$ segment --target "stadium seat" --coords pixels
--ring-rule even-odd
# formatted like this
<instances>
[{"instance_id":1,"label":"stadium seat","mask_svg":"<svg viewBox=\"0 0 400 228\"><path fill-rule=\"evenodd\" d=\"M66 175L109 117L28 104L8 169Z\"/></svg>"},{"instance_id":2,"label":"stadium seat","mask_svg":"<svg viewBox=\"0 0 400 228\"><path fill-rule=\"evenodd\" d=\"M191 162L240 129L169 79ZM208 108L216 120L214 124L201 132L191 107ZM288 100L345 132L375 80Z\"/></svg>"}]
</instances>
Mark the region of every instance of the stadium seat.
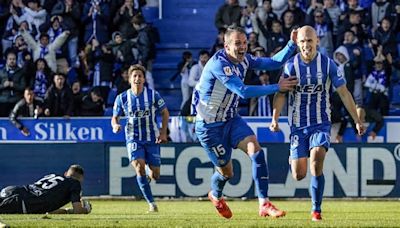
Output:
<instances>
[{"instance_id":1,"label":"stadium seat","mask_svg":"<svg viewBox=\"0 0 400 228\"><path fill-rule=\"evenodd\" d=\"M113 105L116 97L117 95L117 90L116 88L112 88L109 92L107 99L107 101L106 106L108 107Z\"/></svg>"}]
</instances>

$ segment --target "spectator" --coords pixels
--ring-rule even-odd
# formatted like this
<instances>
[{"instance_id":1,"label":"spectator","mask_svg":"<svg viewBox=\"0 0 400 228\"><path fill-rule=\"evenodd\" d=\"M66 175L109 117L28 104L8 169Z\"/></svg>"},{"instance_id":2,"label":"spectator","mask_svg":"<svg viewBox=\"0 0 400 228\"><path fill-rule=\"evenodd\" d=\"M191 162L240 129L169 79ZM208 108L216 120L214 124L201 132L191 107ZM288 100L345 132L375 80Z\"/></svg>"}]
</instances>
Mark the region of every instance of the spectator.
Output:
<instances>
[{"instance_id":1,"label":"spectator","mask_svg":"<svg viewBox=\"0 0 400 228\"><path fill-rule=\"evenodd\" d=\"M6 27L4 32L2 35L2 44L3 52L5 53L7 49L13 46L13 43L18 35L20 35L19 31L23 29L26 30L34 36L36 36L37 32L36 30L32 31L30 24L26 21L21 22L19 25L15 22L12 16L7 20L6 25ZM9 7L12 8L12 5Z\"/></svg>"},{"instance_id":2,"label":"spectator","mask_svg":"<svg viewBox=\"0 0 400 228\"><path fill-rule=\"evenodd\" d=\"M307 15L303 11L297 4L298 1L296 0L288 0L288 6L286 10L281 14L284 15L285 15L285 12L290 11L292 12L295 19L295 25L297 26L301 26L303 25L305 21L305 16ZM280 19L283 21L283 18Z\"/></svg>"},{"instance_id":3,"label":"spectator","mask_svg":"<svg viewBox=\"0 0 400 228\"><path fill-rule=\"evenodd\" d=\"M219 8L215 17L215 25L217 29L224 28L226 28L232 25L236 25L236 26L240 25L241 13L242 10L238 3L238 0L226 0L226 3Z\"/></svg>"},{"instance_id":4,"label":"spectator","mask_svg":"<svg viewBox=\"0 0 400 228\"><path fill-rule=\"evenodd\" d=\"M133 17L132 22L134 28L138 31L137 44L136 44L138 48L139 54L139 63L147 69L146 75L147 74L149 74L147 72L152 72L152 61L155 59L156 55L156 50L155 45L157 41L157 39L151 31L153 28L149 26L145 23L145 20L142 14L138 14Z\"/></svg>"},{"instance_id":5,"label":"spectator","mask_svg":"<svg viewBox=\"0 0 400 228\"><path fill-rule=\"evenodd\" d=\"M350 61L350 59L348 51L346 47L345 46L341 46L336 49L334 53L333 58L338 67L338 71L339 69L343 74L346 80L346 84L347 88L352 95L354 92L355 77L354 72L357 70L353 69L358 66L359 63L355 62L357 61ZM357 105L361 105L360 103L356 103ZM355 102L361 102L359 101L355 100L357 101ZM341 101L339 97L338 97L340 101Z\"/></svg>"},{"instance_id":6,"label":"spectator","mask_svg":"<svg viewBox=\"0 0 400 228\"><path fill-rule=\"evenodd\" d=\"M104 101L101 95L101 91L99 87L93 87L89 94L83 97L82 102L80 108L80 116L103 116L105 107L104 102Z\"/></svg>"},{"instance_id":7,"label":"spectator","mask_svg":"<svg viewBox=\"0 0 400 228\"><path fill-rule=\"evenodd\" d=\"M74 81L72 84L71 88L73 97L73 104L74 110L73 112L75 116L79 116L80 114L80 109L83 97L84 97L84 94L81 89L81 83L78 81Z\"/></svg>"},{"instance_id":8,"label":"spectator","mask_svg":"<svg viewBox=\"0 0 400 228\"><path fill-rule=\"evenodd\" d=\"M199 53L199 59L197 63L193 65L190 69L189 77L187 83L189 86L189 90L190 92L189 97L183 105L181 109L180 115L183 116L190 116L191 114L191 107L192 95L195 88L195 87L199 81L203 70L205 65L208 61L210 57L209 53L205 50L201 50Z\"/></svg>"},{"instance_id":9,"label":"spectator","mask_svg":"<svg viewBox=\"0 0 400 228\"><path fill-rule=\"evenodd\" d=\"M273 20L272 23L271 28L271 32L269 32L263 28L261 28L262 33L266 38L266 47L267 45L266 54L268 56L272 56L276 53L280 51L286 44L288 40L288 39L284 34L283 35L281 22L277 20Z\"/></svg>"},{"instance_id":10,"label":"spectator","mask_svg":"<svg viewBox=\"0 0 400 228\"><path fill-rule=\"evenodd\" d=\"M25 41L21 34L19 34L14 37L14 39L12 49L17 55L17 63L18 67L22 68L25 64L27 56L30 61L31 59L31 54L29 50L28 51L28 46Z\"/></svg>"},{"instance_id":11,"label":"spectator","mask_svg":"<svg viewBox=\"0 0 400 228\"><path fill-rule=\"evenodd\" d=\"M182 109L185 103L190 97L191 92L188 84L188 80L191 67L193 66L193 62L192 53L188 51L184 51L182 55L182 60L178 64L178 74L175 76L180 75L181 77L181 86L182 98L181 109Z\"/></svg>"},{"instance_id":12,"label":"spectator","mask_svg":"<svg viewBox=\"0 0 400 228\"><path fill-rule=\"evenodd\" d=\"M51 14L54 15L60 15L63 19L63 24L67 30L71 32L67 40L68 50L69 65L72 66L79 64L78 55L77 56L78 48L78 43L79 29L81 14L80 4L74 0L61 0L56 3L52 9Z\"/></svg>"},{"instance_id":13,"label":"spectator","mask_svg":"<svg viewBox=\"0 0 400 228\"><path fill-rule=\"evenodd\" d=\"M120 77L117 78L115 83L117 88L117 95L129 89L130 88L129 79L128 71L129 67L126 67L126 66L122 68Z\"/></svg>"},{"instance_id":14,"label":"spectator","mask_svg":"<svg viewBox=\"0 0 400 228\"><path fill-rule=\"evenodd\" d=\"M204 68L210 57L210 56L209 52L205 50L201 50L199 53L199 58L198 62L191 67L188 80L188 83L190 87L194 88L200 79L201 74Z\"/></svg>"},{"instance_id":15,"label":"spectator","mask_svg":"<svg viewBox=\"0 0 400 228\"><path fill-rule=\"evenodd\" d=\"M224 37L226 30L226 28L221 28L219 29L218 30L218 34L216 39L210 51L210 54L211 56L217 51L218 47L222 46L223 49L224 41Z\"/></svg>"},{"instance_id":16,"label":"spectator","mask_svg":"<svg viewBox=\"0 0 400 228\"><path fill-rule=\"evenodd\" d=\"M267 30L270 30L272 25L272 21L274 20L278 20L278 18L276 14L272 11L271 0L263 0L262 6L257 7L256 10L257 17L259 20L258 25L259 27L261 23ZM258 41L261 43L263 42Z\"/></svg>"},{"instance_id":17,"label":"spectator","mask_svg":"<svg viewBox=\"0 0 400 228\"><path fill-rule=\"evenodd\" d=\"M246 52L253 54L257 49L262 48L258 42L258 34L254 32L250 32L252 33L248 34L248 51Z\"/></svg>"},{"instance_id":18,"label":"spectator","mask_svg":"<svg viewBox=\"0 0 400 228\"><path fill-rule=\"evenodd\" d=\"M343 21L343 23L339 26L338 30L338 34L337 41L339 46L343 41L344 37L343 36L345 32L345 31L352 30L355 35L361 44L365 41L367 37L364 29L367 29L367 25L362 22L362 16L363 12L362 11L350 10L348 20Z\"/></svg>"},{"instance_id":19,"label":"spectator","mask_svg":"<svg viewBox=\"0 0 400 228\"><path fill-rule=\"evenodd\" d=\"M54 84L50 86L46 94L45 99L45 109L44 114L47 116L57 117L62 116L67 117L72 116L74 108L72 103L74 102L71 88L65 83L66 77L63 73L56 73L53 78L53 82Z\"/></svg>"},{"instance_id":20,"label":"spectator","mask_svg":"<svg viewBox=\"0 0 400 228\"><path fill-rule=\"evenodd\" d=\"M16 53L11 51L6 54L6 64L4 68L0 70L0 117L5 117L9 116L10 112L15 105L23 96L23 92L26 85L24 74L24 70L17 66L17 58Z\"/></svg>"},{"instance_id":21,"label":"spectator","mask_svg":"<svg viewBox=\"0 0 400 228\"><path fill-rule=\"evenodd\" d=\"M288 2L289 1L285 0L280 1L274 0L271 2L271 6L273 11L278 17L279 18L281 18L283 14L283 13L287 8Z\"/></svg>"},{"instance_id":22,"label":"spectator","mask_svg":"<svg viewBox=\"0 0 400 228\"><path fill-rule=\"evenodd\" d=\"M110 19L110 14L109 3L103 0L87 0L84 6L81 20L85 26L84 41L85 43L89 43L93 39L98 40L100 44L105 44L108 40L108 23Z\"/></svg>"},{"instance_id":23,"label":"spectator","mask_svg":"<svg viewBox=\"0 0 400 228\"><path fill-rule=\"evenodd\" d=\"M369 98L367 103L368 108L372 109L379 110L381 115L384 116L388 115L389 104L388 93L388 75L385 73L384 66L385 57L381 53L377 53L379 54L374 58L375 65L374 66L375 70L371 72L365 82L364 86L369 89Z\"/></svg>"},{"instance_id":24,"label":"spectator","mask_svg":"<svg viewBox=\"0 0 400 228\"><path fill-rule=\"evenodd\" d=\"M138 50L135 44L135 43L130 40L125 40L121 32L117 31L112 34L112 40L108 43L111 48L117 64L122 66L123 65L129 65L136 64L138 60L138 54L139 56Z\"/></svg>"},{"instance_id":25,"label":"spectator","mask_svg":"<svg viewBox=\"0 0 400 228\"><path fill-rule=\"evenodd\" d=\"M295 23L295 19L292 11L286 11L283 15L282 17L283 23L282 29L283 33L286 37L290 37L291 32L294 28L296 24Z\"/></svg>"},{"instance_id":26,"label":"spectator","mask_svg":"<svg viewBox=\"0 0 400 228\"><path fill-rule=\"evenodd\" d=\"M49 37L49 43L52 43L57 37L61 35L65 28L62 27L61 24L63 20L61 16L52 16L49 22L50 23L45 23L40 26L40 32L43 33L47 33ZM57 60L61 58L65 58L66 56L66 48L64 48L64 45L57 50L56 51L56 56Z\"/></svg>"},{"instance_id":27,"label":"spectator","mask_svg":"<svg viewBox=\"0 0 400 228\"><path fill-rule=\"evenodd\" d=\"M361 63L363 60L362 48L360 43L354 32L351 30L347 30L344 34L343 46L345 46L348 52L349 56L349 62L352 66L352 71L354 75L354 85L353 96L356 103L357 104L362 104L363 102L362 85L363 71Z\"/></svg>"},{"instance_id":28,"label":"spectator","mask_svg":"<svg viewBox=\"0 0 400 228\"><path fill-rule=\"evenodd\" d=\"M264 0L262 6L260 6L256 9L257 19L256 17L257 24L255 32L258 33L258 41L261 47L263 47L265 51L267 48L267 39L264 31L271 31L272 23L272 21L277 20L278 20L278 18L276 14L272 12L271 1L272 0Z\"/></svg>"},{"instance_id":29,"label":"spectator","mask_svg":"<svg viewBox=\"0 0 400 228\"><path fill-rule=\"evenodd\" d=\"M248 35L252 33L258 30L254 28L257 26L256 15L255 11L257 4L256 0L247 0L246 6L243 10L242 8L242 15L240 21L240 26L244 28L247 36Z\"/></svg>"},{"instance_id":30,"label":"spectator","mask_svg":"<svg viewBox=\"0 0 400 228\"><path fill-rule=\"evenodd\" d=\"M311 10L311 16L310 14L307 18L306 24L313 26L317 33L317 35L319 39L319 51L323 54L331 58L334 50L333 42L332 38L333 24L331 20L327 11L326 10L318 9L318 8L314 10Z\"/></svg>"},{"instance_id":31,"label":"spectator","mask_svg":"<svg viewBox=\"0 0 400 228\"><path fill-rule=\"evenodd\" d=\"M44 99L45 96L48 89L52 82L52 73L50 69L47 64L46 60L42 58L40 58L35 61L33 73L29 81L29 84L32 89L33 87L33 91L35 95L39 98Z\"/></svg>"},{"instance_id":32,"label":"spectator","mask_svg":"<svg viewBox=\"0 0 400 228\"><path fill-rule=\"evenodd\" d=\"M370 16L371 14L371 25L372 25L371 29L374 33L377 30L383 18L391 11L388 11L392 8L391 3L386 0L376 0L372 3L371 7L370 12L371 10Z\"/></svg>"},{"instance_id":33,"label":"spectator","mask_svg":"<svg viewBox=\"0 0 400 228\"><path fill-rule=\"evenodd\" d=\"M44 58L52 71L57 72L56 52L63 44L66 40L68 36L70 33L69 31L65 31L60 35L51 43L49 43L49 35L45 33L40 35L39 42L36 42L33 38L26 30L22 30L22 35L30 48L32 49L33 53L33 60L35 61L39 58Z\"/></svg>"},{"instance_id":34,"label":"spectator","mask_svg":"<svg viewBox=\"0 0 400 228\"><path fill-rule=\"evenodd\" d=\"M336 43L336 38L338 31L339 18L341 13L341 11L337 4L336 4L334 0L324 0L323 2L323 6L329 15L330 19L332 20L333 26L333 32L332 30L333 36L333 41L335 45Z\"/></svg>"},{"instance_id":35,"label":"spectator","mask_svg":"<svg viewBox=\"0 0 400 228\"><path fill-rule=\"evenodd\" d=\"M23 21L25 21L29 22L33 30L39 31L39 28L46 20L47 13L46 10L41 8L39 0L28 0L27 3L27 8L21 1L21 5L23 14L20 17L16 14L12 15L17 23L18 24L19 24ZM34 37L37 38L39 37Z\"/></svg>"},{"instance_id":36,"label":"spectator","mask_svg":"<svg viewBox=\"0 0 400 228\"><path fill-rule=\"evenodd\" d=\"M107 96L110 89L113 78L114 55L112 54L112 50L110 46L105 44L101 45L96 39L92 39L91 51L89 55L89 64L91 67L91 72L90 77L92 80L92 87L99 86L101 87L102 98L103 96L104 100Z\"/></svg>"},{"instance_id":37,"label":"spectator","mask_svg":"<svg viewBox=\"0 0 400 228\"><path fill-rule=\"evenodd\" d=\"M141 12L134 8L134 1L132 0L125 0L124 2L119 9L115 16L113 20L113 24L117 29L118 27L117 31L120 31L123 37L129 40L133 38L137 37L137 32L134 28L131 23L130 23L133 17L134 16Z\"/></svg>"},{"instance_id":38,"label":"spectator","mask_svg":"<svg viewBox=\"0 0 400 228\"><path fill-rule=\"evenodd\" d=\"M396 38L396 32L392 30L391 26L391 22L389 17L386 17L382 19L382 20L374 35L374 39L371 40L372 44L375 45L382 45L383 48L382 53L386 58L390 64L392 64L392 60L397 58L398 56L398 52Z\"/></svg>"},{"instance_id":39,"label":"spectator","mask_svg":"<svg viewBox=\"0 0 400 228\"><path fill-rule=\"evenodd\" d=\"M14 107L10 114L9 118L13 125L25 136L29 136L31 134L30 133L29 129L24 126L17 118L20 117L31 117L38 118L43 112L43 100L39 98L36 98L34 93L32 89L28 88L27 87L24 91L24 98L19 101Z\"/></svg>"},{"instance_id":40,"label":"spectator","mask_svg":"<svg viewBox=\"0 0 400 228\"><path fill-rule=\"evenodd\" d=\"M10 13L9 9L11 5L8 0L1 0L0 3L0 34L1 36L4 32L6 25L5 21L6 22L10 15ZM0 46L0 53L3 53L1 45Z\"/></svg>"}]
</instances>

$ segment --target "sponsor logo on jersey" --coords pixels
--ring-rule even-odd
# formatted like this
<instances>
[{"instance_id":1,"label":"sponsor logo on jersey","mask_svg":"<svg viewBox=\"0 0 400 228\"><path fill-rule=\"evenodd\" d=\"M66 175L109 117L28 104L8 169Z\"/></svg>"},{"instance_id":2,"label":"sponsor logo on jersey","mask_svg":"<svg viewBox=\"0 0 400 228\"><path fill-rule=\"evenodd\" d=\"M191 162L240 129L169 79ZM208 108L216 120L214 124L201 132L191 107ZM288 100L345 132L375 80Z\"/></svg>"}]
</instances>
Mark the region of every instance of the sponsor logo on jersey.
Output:
<instances>
[{"instance_id":1,"label":"sponsor logo on jersey","mask_svg":"<svg viewBox=\"0 0 400 228\"><path fill-rule=\"evenodd\" d=\"M314 94L320 92L322 92L324 88L322 84L316 84L318 85L310 84L306 84L308 85L303 85L301 86L297 85L296 88L296 92L305 93L310 93Z\"/></svg>"}]
</instances>

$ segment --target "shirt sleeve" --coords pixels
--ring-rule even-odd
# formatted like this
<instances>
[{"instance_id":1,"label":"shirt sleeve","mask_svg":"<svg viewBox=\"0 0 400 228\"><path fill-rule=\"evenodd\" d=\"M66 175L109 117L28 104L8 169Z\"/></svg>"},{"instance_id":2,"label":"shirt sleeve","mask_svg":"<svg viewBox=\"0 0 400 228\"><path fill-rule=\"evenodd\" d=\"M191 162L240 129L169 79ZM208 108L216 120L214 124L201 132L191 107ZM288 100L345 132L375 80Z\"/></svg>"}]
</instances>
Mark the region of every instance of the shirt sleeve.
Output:
<instances>
[{"instance_id":1,"label":"shirt sleeve","mask_svg":"<svg viewBox=\"0 0 400 228\"><path fill-rule=\"evenodd\" d=\"M74 182L73 183L71 189L71 198L70 196L71 203L80 202L81 198L81 186L79 181L75 180L70 180Z\"/></svg>"},{"instance_id":2,"label":"shirt sleeve","mask_svg":"<svg viewBox=\"0 0 400 228\"><path fill-rule=\"evenodd\" d=\"M293 61L288 61L284 66L283 73L283 77L286 78L290 77L291 76L296 76L296 74L294 70L293 63Z\"/></svg>"},{"instance_id":3,"label":"shirt sleeve","mask_svg":"<svg viewBox=\"0 0 400 228\"><path fill-rule=\"evenodd\" d=\"M271 57L256 57L252 55L248 54L247 54L246 58L248 59L249 63L249 67L253 69L264 70L275 70L280 68L292 55L296 49L297 45L292 41L290 40L284 48L273 56Z\"/></svg>"},{"instance_id":4,"label":"shirt sleeve","mask_svg":"<svg viewBox=\"0 0 400 228\"><path fill-rule=\"evenodd\" d=\"M121 94L117 96L114 102L113 111L113 116L122 116L123 112L122 114L122 97L121 95L123 94Z\"/></svg>"},{"instance_id":5,"label":"shirt sleeve","mask_svg":"<svg viewBox=\"0 0 400 228\"><path fill-rule=\"evenodd\" d=\"M214 69L214 73L215 77L223 83L229 90L238 95L242 98L246 99L248 98L262 96L272 94L280 90L277 84L266 86L251 86L245 85L237 74L233 69L230 64L225 61L221 61L220 64L216 64Z\"/></svg>"},{"instance_id":6,"label":"shirt sleeve","mask_svg":"<svg viewBox=\"0 0 400 228\"><path fill-rule=\"evenodd\" d=\"M162 98L158 92L154 91L155 95L155 100L154 104L157 109L158 110L160 111L167 107L165 102L163 98Z\"/></svg>"},{"instance_id":7,"label":"shirt sleeve","mask_svg":"<svg viewBox=\"0 0 400 228\"><path fill-rule=\"evenodd\" d=\"M256 97L273 94L279 91L279 85L277 84L268 85L264 86L254 86L246 85L237 77L233 77L225 83L225 85L229 90L238 95L242 98L245 99L249 98Z\"/></svg>"},{"instance_id":8,"label":"shirt sleeve","mask_svg":"<svg viewBox=\"0 0 400 228\"><path fill-rule=\"evenodd\" d=\"M329 75L331 80L334 87L337 88L346 84L346 79L345 81L344 73L340 70L339 69L336 65L333 60L329 59L328 59L330 67L329 68Z\"/></svg>"}]
</instances>

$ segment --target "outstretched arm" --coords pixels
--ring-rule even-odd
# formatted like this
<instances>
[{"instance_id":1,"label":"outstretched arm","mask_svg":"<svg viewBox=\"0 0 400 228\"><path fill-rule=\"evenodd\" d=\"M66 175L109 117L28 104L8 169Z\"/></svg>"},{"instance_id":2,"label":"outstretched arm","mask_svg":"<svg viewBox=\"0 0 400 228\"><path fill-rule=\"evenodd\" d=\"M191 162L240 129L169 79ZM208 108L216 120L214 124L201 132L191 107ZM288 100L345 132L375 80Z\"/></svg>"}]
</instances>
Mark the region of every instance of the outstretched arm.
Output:
<instances>
[{"instance_id":1,"label":"outstretched arm","mask_svg":"<svg viewBox=\"0 0 400 228\"><path fill-rule=\"evenodd\" d=\"M295 85L297 84L297 81L295 77L283 78L277 83L279 84L275 84L264 86L252 86L246 85L237 77L233 77L225 83L225 86L230 90L240 96L241 98L246 99L248 98L261 96L268 95L281 91L284 92L293 90Z\"/></svg>"},{"instance_id":2,"label":"outstretched arm","mask_svg":"<svg viewBox=\"0 0 400 228\"><path fill-rule=\"evenodd\" d=\"M270 58L266 57L260 58L248 58L250 61L251 67L256 69L265 70L272 70L279 69L290 58L296 49L297 47L296 43L297 39L297 29L294 29L291 34L291 40L289 40L286 46L280 51Z\"/></svg>"},{"instance_id":3,"label":"outstretched arm","mask_svg":"<svg viewBox=\"0 0 400 228\"><path fill-rule=\"evenodd\" d=\"M89 214L91 211L91 205L89 202L89 201L82 200L82 202L76 202L72 203L73 208L61 208L48 213L52 214Z\"/></svg>"}]
</instances>

